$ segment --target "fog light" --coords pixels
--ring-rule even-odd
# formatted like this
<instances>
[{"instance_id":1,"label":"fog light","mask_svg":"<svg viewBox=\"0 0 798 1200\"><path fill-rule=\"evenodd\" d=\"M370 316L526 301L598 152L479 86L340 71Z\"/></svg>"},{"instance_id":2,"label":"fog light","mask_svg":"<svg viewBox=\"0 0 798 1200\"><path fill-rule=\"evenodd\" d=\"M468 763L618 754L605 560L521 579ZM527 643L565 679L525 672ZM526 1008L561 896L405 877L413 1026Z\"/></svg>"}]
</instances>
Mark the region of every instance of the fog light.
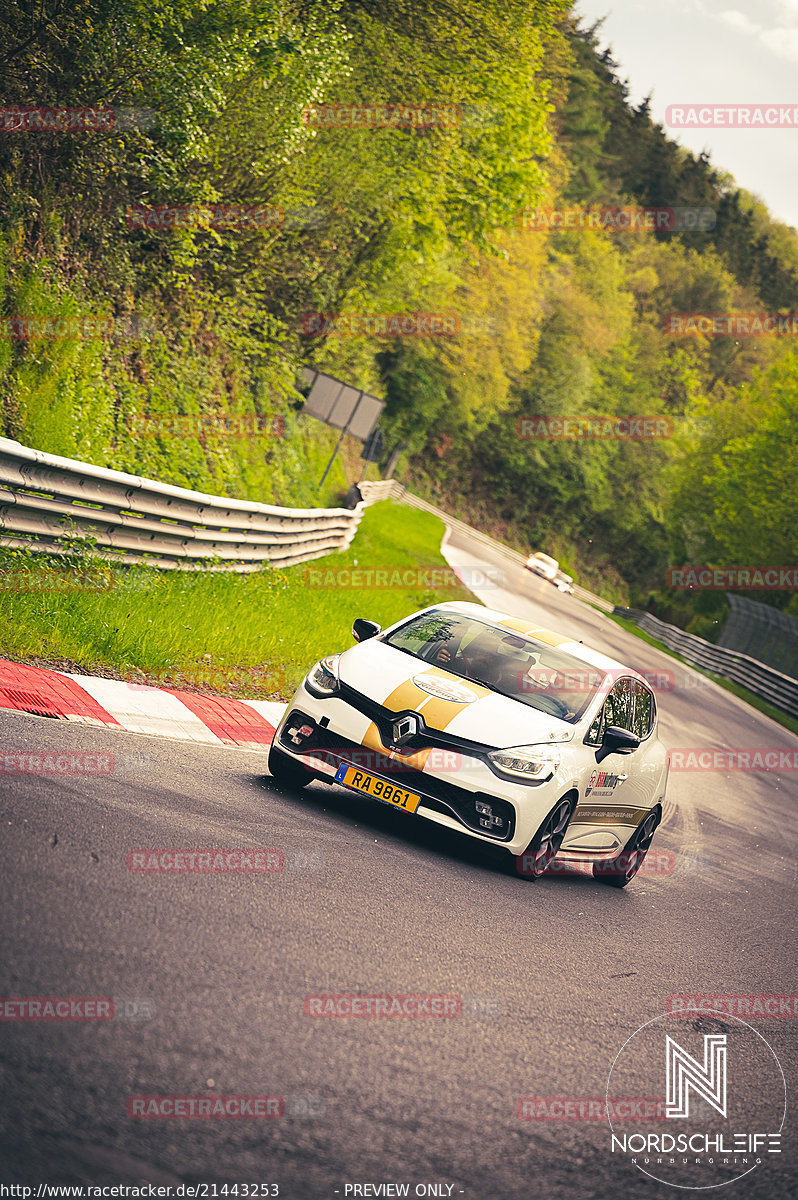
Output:
<instances>
[{"instance_id":1,"label":"fog light","mask_svg":"<svg viewBox=\"0 0 798 1200\"><path fill-rule=\"evenodd\" d=\"M314 728L306 723L298 727L294 727L287 730L288 737L296 745L301 745L301 743L313 734Z\"/></svg>"},{"instance_id":2,"label":"fog light","mask_svg":"<svg viewBox=\"0 0 798 1200\"><path fill-rule=\"evenodd\" d=\"M504 818L494 814L491 804L478 800L475 803L476 811L479 815L479 825L484 828L490 830L494 828L502 828L505 824Z\"/></svg>"}]
</instances>

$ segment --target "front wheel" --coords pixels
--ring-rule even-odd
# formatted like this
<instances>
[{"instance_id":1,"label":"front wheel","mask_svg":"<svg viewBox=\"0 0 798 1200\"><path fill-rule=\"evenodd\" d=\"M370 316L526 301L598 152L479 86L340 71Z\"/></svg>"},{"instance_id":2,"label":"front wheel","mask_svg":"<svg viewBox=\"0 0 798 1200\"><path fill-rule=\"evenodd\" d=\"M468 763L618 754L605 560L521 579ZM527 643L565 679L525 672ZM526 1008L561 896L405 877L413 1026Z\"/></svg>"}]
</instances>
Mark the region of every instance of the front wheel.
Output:
<instances>
[{"instance_id":1,"label":"front wheel","mask_svg":"<svg viewBox=\"0 0 798 1200\"><path fill-rule=\"evenodd\" d=\"M612 859L595 862L593 866L593 875L608 885L620 888L626 887L640 869L644 861L660 819L659 809L655 809L647 815L634 832L620 853Z\"/></svg>"},{"instance_id":2,"label":"front wheel","mask_svg":"<svg viewBox=\"0 0 798 1200\"><path fill-rule=\"evenodd\" d=\"M290 789L301 789L311 782L313 777L303 766L295 761L272 745L269 752L268 764L269 772L278 784Z\"/></svg>"},{"instance_id":3,"label":"front wheel","mask_svg":"<svg viewBox=\"0 0 798 1200\"><path fill-rule=\"evenodd\" d=\"M575 801L563 798L554 807L542 823L525 853L517 857L517 873L529 879L536 879L544 874L559 850L575 806Z\"/></svg>"}]
</instances>

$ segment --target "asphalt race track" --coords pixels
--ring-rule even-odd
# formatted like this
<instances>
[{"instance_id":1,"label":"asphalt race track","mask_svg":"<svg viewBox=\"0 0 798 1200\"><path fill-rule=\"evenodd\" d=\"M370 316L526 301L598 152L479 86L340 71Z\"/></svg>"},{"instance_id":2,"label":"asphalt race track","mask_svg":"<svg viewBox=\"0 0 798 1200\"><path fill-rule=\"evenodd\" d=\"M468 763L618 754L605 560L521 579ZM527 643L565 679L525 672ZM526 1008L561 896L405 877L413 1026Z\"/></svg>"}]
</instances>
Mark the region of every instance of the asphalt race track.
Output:
<instances>
[{"instance_id":1,"label":"asphalt race track","mask_svg":"<svg viewBox=\"0 0 798 1200\"><path fill-rule=\"evenodd\" d=\"M577 873L559 873L533 884L518 878L501 854L349 793L316 783L302 795L279 790L268 777L266 754L188 744L2 711L3 753L96 753L114 756L113 772L52 778L31 774L1 775L3 839L2 994L11 997L110 997L116 1001L113 1021L0 1021L3 1179L8 1183L274 1183L283 1198L354 1197L353 1185L388 1182L443 1186L436 1194L487 1200L544 1197L674 1196L675 1192L610 1154L604 1121L522 1121L516 1112L521 1097L604 1097L610 1065L626 1039L678 994L782 995L796 992L796 896L798 892L798 791L794 772L671 771L666 818L652 845L670 868L640 875L622 892ZM659 694L660 734L668 748L798 748L793 735L573 598L455 537L446 550L452 564L502 568L501 586L479 588L482 600L563 631L665 681ZM281 849L286 869L262 874L137 874L127 869L128 852L153 848ZM126 1115L130 1096L168 1095L267 1095L284 1097L284 1115L274 1120L140 1120ZM459 997L458 1015L450 1019L319 1019L305 1015L305 997L324 993L433 994ZM784 1197L797 1191L794 1126L781 1154L723 1192L731 1197ZM796 1083L796 1020L767 1016L751 1020L781 1061L792 1100ZM721 1020L697 1018L694 1028L724 1028Z\"/></svg>"}]
</instances>

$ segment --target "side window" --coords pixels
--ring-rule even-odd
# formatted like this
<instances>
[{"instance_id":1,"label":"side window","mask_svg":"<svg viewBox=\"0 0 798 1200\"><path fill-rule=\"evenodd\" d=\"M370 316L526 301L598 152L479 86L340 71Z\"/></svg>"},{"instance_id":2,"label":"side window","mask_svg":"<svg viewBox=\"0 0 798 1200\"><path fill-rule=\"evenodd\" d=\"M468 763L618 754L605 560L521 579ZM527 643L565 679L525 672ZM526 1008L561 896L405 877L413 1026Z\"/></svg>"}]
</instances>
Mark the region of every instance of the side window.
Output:
<instances>
[{"instance_id":1,"label":"side window","mask_svg":"<svg viewBox=\"0 0 798 1200\"><path fill-rule=\"evenodd\" d=\"M629 729L633 729L633 699L631 687L633 681L629 678L622 678L616 682L594 720L586 736L586 742L592 745L599 745L606 727L613 726Z\"/></svg>"},{"instance_id":2,"label":"side window","mask_svg":"<svg viewBox=\"0 0 798 1200\"><path fill-rule=\"evenodd\" d=\"M605 727L614 726L629 730L633 729L633 697L631 687L633 681L629 678L622 678L617 681L609 694L605 703L606 715Z\"/></svg>"},{"instance_id":3,"label":"side window","mask_svg":"<svg viewBox=\"0 0 798 1200\"><path fill-rule=\"evenodd\" d=\"M647 737L652 727L654 714L654 699L650 690L641 682L635 680L634 689L634 712L633 731L642 739Z\"/></svg>"},{"instance_id":4,"label":"side window","mask_svg":"<svg viewBox=\"0 0 798 1200\"><path fill-rule=\"evenodd\" d=\"M599 745L603 733L606 702L599 710L587 733L585 740L589 745Z\"/></svg>"}]
</instances>

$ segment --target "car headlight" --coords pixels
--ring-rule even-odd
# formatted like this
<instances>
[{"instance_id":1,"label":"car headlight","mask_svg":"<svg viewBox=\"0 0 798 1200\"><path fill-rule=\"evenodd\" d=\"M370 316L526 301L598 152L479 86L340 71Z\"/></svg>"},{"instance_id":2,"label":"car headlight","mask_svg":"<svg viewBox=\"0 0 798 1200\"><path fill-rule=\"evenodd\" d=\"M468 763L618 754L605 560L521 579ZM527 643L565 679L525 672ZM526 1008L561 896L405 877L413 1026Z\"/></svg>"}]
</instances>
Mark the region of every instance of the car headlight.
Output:
<instances>
[{"instance_id":1,"label":"car headlight","mask_svg":"<svg viewBox=\"0 0 798 1200\"><path fill-rule=\"evenodd\" d=\"M490 752L487 757L494 768L501 774L535 783L544 782L553 776L559 765L559 755L555 747L547 745L514 747Z\"/></svg>"},{"instance_id":2,"label":"car headlight","mask_svg":"<svg viewBox=\"0 0 798 1200\"><path fill-rule=\"evenodd\" d=\"M314 665L306 677L305 686L312 694L322 697L327 697L337 694L339 690L338 662L341 654L336 654L324 658Z\"/></svg>"}]
</instances>

